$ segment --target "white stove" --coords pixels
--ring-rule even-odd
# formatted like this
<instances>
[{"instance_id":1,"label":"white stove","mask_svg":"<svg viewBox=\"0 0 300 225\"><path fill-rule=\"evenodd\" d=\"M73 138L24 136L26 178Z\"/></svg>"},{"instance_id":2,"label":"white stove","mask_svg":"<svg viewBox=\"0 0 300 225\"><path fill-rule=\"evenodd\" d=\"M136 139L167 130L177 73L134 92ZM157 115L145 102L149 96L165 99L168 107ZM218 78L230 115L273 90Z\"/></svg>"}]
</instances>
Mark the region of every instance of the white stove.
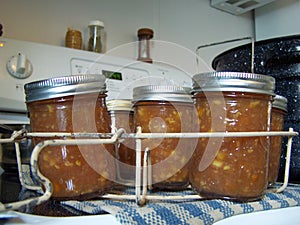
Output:
<instances>
[{"instance_id":1,"label":"white stove","mask_svg":"<svg viewBox=\"0 0 300 225\"><path fill-rule=\"evenodd\" d=\"M13 118L9 120L8 113L17 112L25 113L26 109L24 91L24 84L34 81L55 77L78 74L102 74L107 77L106 86L107 84L108 95L107 99L131 99L133 87L142 85L155 84L172 84L184 86L191 86L191 78L192 74L188 74L179 69L146 63L130 59L118 57L106 54L102 54L69 48L22 41L12 39L0 38L0 123L14 123L14 119L20 120L20 122L29 121L25 118Z\"/></svg>"}]
</instances>

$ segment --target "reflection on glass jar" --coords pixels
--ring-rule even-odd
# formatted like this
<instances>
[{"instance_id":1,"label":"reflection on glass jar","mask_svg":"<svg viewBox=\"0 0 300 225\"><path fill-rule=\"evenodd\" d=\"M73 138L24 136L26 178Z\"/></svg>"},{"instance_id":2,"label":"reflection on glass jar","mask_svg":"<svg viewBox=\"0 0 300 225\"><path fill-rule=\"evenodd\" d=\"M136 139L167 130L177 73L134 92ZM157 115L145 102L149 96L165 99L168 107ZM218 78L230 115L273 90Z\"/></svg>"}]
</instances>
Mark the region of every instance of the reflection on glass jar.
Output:
<instances>
[{"instance_id":1,"label":"reflection on glass jar","mask_svg":"<svg viewBox=\"0 0 300 225\"><path fill-rule=\"evenodd\" d=\"M268 177L269 185L271 186L276 183L278 176L280 165L280 158L282 151L282 137L280 136L274 136L270 138L270 152L269 169L269 173ZM272 106L271 121L271 131L281 131L283 130L284 122L284 118L287 112L287 100L286 98L282 96L276 95Z\"/></svg>"},{"instance_id":2,"label":"reflection on glass jar","mask_svg":"<svg viewBox=\"0 0 300 225\"><path fill-rule=\"evenodd\" d=\"M141 127L142 133L171 133L192 132L194 123L193 118L194 107L188 90L181 87L171 86L142 86L134 89L134 128ZM193 149L193 141L186 138L150 138L142 140L142 152L148 147L150 151L151 163L151 167L152 177L151 176L153 188L175 190L186 188L188 184L188 178L189 162Z\"/></svg>"},{"instance_id":3,"label":"reflection on glass jar","mask_svg":"<svg viewBox=\"0 0 300 225\"><path fill-rule=\"evenodd\" d=\"M25 85L26 98L28 110L30 114L30 124L33 132L71 132L110 133L110 118L106 107L105 98L104 77L97 75L74 75L74 76L55 78L47 80L30 83ZM53 188L53 193L52 197L58 199L86 199L106 193L112 187L115 177L114 150L112 145L67 145L63 146L53 146L45 147L40 153L38 159L38 164L40 172L51 181ZM34 143L36 144L48 138L35 138ZM79 86L84 87L84 93L75 90Z\"/></svg>"},{"instance_id":4,"label":"reflection on glass jar","mask_svg":"<svg viewBox=\"0 0 300 225\"><path fill-rule=\"evenodd\" d=\"M200 138L195 152L191 161L190 180L192 187L202 196L210 198L221 198L242 201L247 201L261 198L264 194L267 186L268 167L269 153L269 138L261 136L257 137L249 137ZM213 73L194 75L195 80L193 84L195 105L197 109L200 123L199 132L246 132L269 131L270 127L270 120L271 106L274 84L274 80L270 77L258 75L240 73Z\"/></svg>"}]
</instances>

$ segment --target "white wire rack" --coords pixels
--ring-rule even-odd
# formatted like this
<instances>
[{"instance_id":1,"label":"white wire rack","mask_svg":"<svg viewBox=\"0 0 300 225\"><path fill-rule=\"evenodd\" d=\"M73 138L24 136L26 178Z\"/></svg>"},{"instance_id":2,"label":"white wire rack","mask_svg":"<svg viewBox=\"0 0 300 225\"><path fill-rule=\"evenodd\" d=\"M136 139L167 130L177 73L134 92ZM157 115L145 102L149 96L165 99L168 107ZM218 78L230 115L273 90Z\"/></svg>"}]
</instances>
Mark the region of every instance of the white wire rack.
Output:
<instances>
[{"instance_id":1,"label":"white wire rack","mask_svg":"<svg viewBox=\"0 0 300 225\"><path fill-rule=\"evenodd\" d=\"M45 133L41 132L30 133L25 130L15 131L10 138L0 139L0 143L14 143L15 145L20 182L23 187L29 190L42 191L40 196L6 204L0 203L0 211L13 210L29 207L33 205L37 205L49 200L52 194L52 184L39 170L37 163L38 156L42 149L48 146L71 145L81 145L114 144L118 143L120 139L133 138L136 142L136 166L135 189L135 194L104 194L102 198L118 200L134 200L139 205L144 205L149 200L182 200L203 199L199 194L186 195L180 195L164 196L152 195L148 193L148 185L149 169L148 165L149 155L149 149L145 149L145 152L142 165L142 139L161 138L196 138L239 137L275 136L288 136L286 152L286 158L284 180L281 187L274 189L268 189L268 191L282 192L287 187L288 183L290 162L291 155L292 137L299 135L291 127L289 131L257 132L216 132L186 133L143 133L139 126L136 133L125 133L123 127L113 134L95 133ZM23 173L21 163L21 157L19 145L19 141L25 138L32 138L35 137L51 138L51 140L46 140L39 143L35 146L31 155L30 165L33 177L37 178L41 184L39 186L27 184L23 177ZM139 170L143 164L143 173ZM44 187L43 191L41 185Z\"/></svg>"}]
</instances>

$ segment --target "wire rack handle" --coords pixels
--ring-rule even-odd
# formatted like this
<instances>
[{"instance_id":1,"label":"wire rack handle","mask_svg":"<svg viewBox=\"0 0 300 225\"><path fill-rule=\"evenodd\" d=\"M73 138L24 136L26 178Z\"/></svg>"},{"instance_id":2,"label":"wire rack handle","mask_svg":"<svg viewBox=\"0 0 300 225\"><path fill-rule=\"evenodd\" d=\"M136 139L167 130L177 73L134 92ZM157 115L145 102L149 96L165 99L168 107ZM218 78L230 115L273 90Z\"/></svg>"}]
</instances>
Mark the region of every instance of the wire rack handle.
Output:
<instances>
[{"instance_id":1,"label":"wire rack handle","mask_svg":"<svg viewBox=\"0 0 300 225\"><path fill-rule=\"evenodd\" d=\"M224 44L234 42L246 40L251 40L251 73L254 73L254 57L255 59L254 50L254 44L255 46L254 38L252 37L241 37L243 38L232 39L219 42L212 43L198 46L196 49L196 56L197 70L199 67L199 50L202 48L210 47L212 46Z\"/></svg>"}]
</instances>

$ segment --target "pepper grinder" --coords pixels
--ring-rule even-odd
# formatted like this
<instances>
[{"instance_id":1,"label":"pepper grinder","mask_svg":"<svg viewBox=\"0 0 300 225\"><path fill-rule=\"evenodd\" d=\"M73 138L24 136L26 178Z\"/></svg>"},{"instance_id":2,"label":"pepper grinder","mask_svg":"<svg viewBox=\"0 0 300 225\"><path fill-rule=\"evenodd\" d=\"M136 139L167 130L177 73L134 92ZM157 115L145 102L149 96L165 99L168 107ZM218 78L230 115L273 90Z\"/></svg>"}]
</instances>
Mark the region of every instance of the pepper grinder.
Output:
<instances>
[{"instance_id":1,"label":"pepper grinder","mask_svg":"<svg viewBox=\"0 0 300 225\"><path fill-rule=\"evenodd\" d=\"M137 60L149 63L151 63L153 62L150 56L150 39L154 38L153 37L153 30L149 28L142 28L138 30L138 35L139 43L138 52L138 56Z\"/></svg>"}]
</instances>

